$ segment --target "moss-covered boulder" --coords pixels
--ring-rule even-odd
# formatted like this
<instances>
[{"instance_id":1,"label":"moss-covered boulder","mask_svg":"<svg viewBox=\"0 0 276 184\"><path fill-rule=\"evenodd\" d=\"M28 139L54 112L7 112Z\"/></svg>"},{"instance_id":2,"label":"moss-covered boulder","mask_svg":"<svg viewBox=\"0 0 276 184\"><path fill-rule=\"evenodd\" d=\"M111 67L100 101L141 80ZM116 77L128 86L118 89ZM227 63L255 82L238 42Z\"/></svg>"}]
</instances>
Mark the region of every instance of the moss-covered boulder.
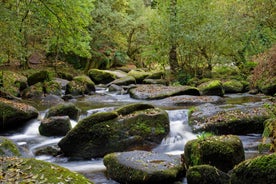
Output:
<instances>
[{"instance_id":1,"label":"moss-covered boulder","mask_svg":"<svg viewBox=\"0 0 276 184\"><path fill-rule=\"evenodd\" d=\"M52 116L54 117L47 118L42 120L40 125L39 128L39 133L44 136L62 136L66 135L67 132L71 130L72 127L71 126L70 120L68 116Z\"/></svg>"},{"instance_id":2,"label":"moss-covered boulder","mask_svg":"<svg viewBox=\"0 0 276 184\"><path fill-rule=\"evenodd\" d=\"M270 139L271 141L271 143L270 150L276 152L276 119L275 117L273 118L267 119L264 123L263 141L263 142L267 142L267 139Z\"/></svg>"},{"instance_id":3,"label":"moss-covered boulder","mask_svg":"<svg viewBox=\"0 0 276 184\"><path fill-rule=\"evenodd\" d=\"M130 76L133 76L138 84L142 84L144 79L148 77L150 74L150 72L147 72L141 69L135 69L137 70L132 70L128 72L129 77Z\"/></svg>"},{"instance_id":4,"label":"moss-covered boulder","mask_svg":"<svg viewBox=\"0 0 276 184\"><path fill-rule=\"evenodd\" d=\"M261 184L276 183L276 154L274 153L275 154L266 155L247 160L241 163L234 168L231 174L231 181L230 179L231 184Z\"/></svg>"},{"instance_id":5,"label":"moss-covered boulder","mask_svg":"<svg viewBox=\"0 0 276 184\"><path fill-rule=\"evenodd\" d=\"M44 82L43 86L44 88L44 93L49 94L60 96L62 95L62 88L61 84L55 81L50 81L48 82Z\"/></svg>"},{"instance_id":6,"label":"moss-covered boulder","mask_svg":"<svg viewBox=\"0 0 276 184\"><path fill-rule=\"evenodd\" d=\"M184 173L184 168L181 163L181 160L179 156L171 156L163 154L144 151L132 151L130 152L112 153L105 156L104 159L104 164L107 169L107 176L118 182L122 184L129 184L127 183L136 184L157 184L164 183L168 184L173 183L179 179Z\"/></svg>"},{"instance_id":7,"label":"moss-covered boulder","mask_svg":"<svg viewBox=\"0 0 276 184\"><path fill-rule=\"evenodd\" d=\"M126 76L118 79L116 79L107 85L109 86L113 84L113 85L117 85L120 86L125 85L136 84L136 81L134 77L132 76Z\"/></svg>"},{"instance_id":8,"label":"moss-covered boulder","mask_svg":"<svg viewBox=\"0 0 276 184\"><path fill-rule=\"evenodd\" d=\"M91 69L90 71L89 69L88 75L92 80L93 81L97 84L107 84L111 82L116 79L117 79L117 76L111 71L107 70Z\"/></svg>"},{"instance_id":9,"label":"moss-covered boulder","mask_svg":"<svg viewBox=\"0 0 276 184\"><path fill-rule=\"evenodd\" d=\"M188 184L228 184L230 180L230 176L224 172L221 171L215 167L208 165L196 165L198 166L193 166L189 168L186 174Z\"/></svg>"},{"instance_id":10,"label":"moss-covered boulder","mask_svg":"<svg viewBox=\"0 0 276 184\"><path fill-rule=\"evenodd\" d=\"M225 93L239 93L244 92L244 86L240 81L236 80L227 80L229 81L223 82L223 86Z\"/></svg>"},{"instance_id":11,"label":"moss-covered boulder","mask_svg":"<svg viewBox=\"0 0 276 184\"><path fill-rule=\"evenodd\" d=\"M153 71L149 73L149 75L145 78L148 79L163 79L165 75L166 74L162 71Z\"/></svg>"},{"instance_id":12,"label":"moss-covered boulder","mask_svg":"<svg viewBox=\"0 0 276 184\"><path fill-rule=\"evenodd\" d=\"M67 134L58 144L64 154L73 157L78 157L86 159L91 159L91 157L101 157L109 153L137 149L148 149L158 145L169 132L169 120L166 111L156 108L152 108L152 106L142 105L133 104L134 108L130 105L111 112L102 112L91 115L83 119L70 131Z\"/></svg>"},{"instance_id":13,"label":"moss-covered boulder","mask_svg":"<svg viewBox=\"0 0 276 184\"><path fill-rule=\"evenodd\" d=\"M244 135L250 133L262 133L264 128L264 124L263 124L266 119L270 118L271 114L267 108L260 106L246 106L239 108L226 109L222 109L218 107L210 108L213 106L209 104L207 108L205 104L204 106L199 106L193 109L192 113L190 114L189 123L191 125L194 132L200 132L204 131L208 132L212 132L215 134L229 134Z\"/></svg>"},{"instance_id":14,"label":"moss-covered boulder","mask_svg":"<svg viewBox=\"0 0 276 184\"><path fill-rule=\"evenodd\" d=\"M0 157L17 157L22 156L19 148L18 145L11 140L7 138L3 137L0 136ZM0 178L1 180L1 176Z\"/></svg>"},{"instance_id":15,"label":"moss-covered boulder","mask_svg":"<svg viewBox=\"0 0 276 184\"><path fill-rule=\"evenodd\" d=\"M257 86L259 90L263 93L267 95L271 95L271 96L275 94L276 92L276 77L274 76L275 77L263 78L261 79L263 80L258 81L258 86Z\"/></svg>"},{"instance_id":16,"label":"moss-covered boulder","mask_svg":"<svg viewBox=\"0 0 276 184\"><path fill-rule=\"evenodd\" d=\"M29 105L22 103L12 101L2 98L0 98L0 132L5 130L18 128L24 125L28 120L32 119L37 118L39 113L38 112L35 108Z\"/></svg>"},{"instance_id":17,"label":"moss-covered boulder","mask_svg":"<svg viewBox=\"0 0 276 184\"><path fill-rule=\"evenodd\" d=\"M50 75L48 71L44 70L40 71L39 71L30 75L27 79L28 85L30 86L40 82L49 81L50 79Z\"/></svg>"},{"instance_id":18,"label":"moss-covered boulder","mask_svg":"<svg viewBox=\"0 0 276 184\"><path fill-rule=\"evenodd\" d=\"M67 72L59 72L57 73L58 77L61 77L59 78L63 79L70 81L73 80L74 76L71 74Z\"/></svg>"},{"instance_id":19,"label":"moss-covered boulder","mask_svg":"<svg viewBox=\"0 0 276 184\"><path fill-rule=\"evenodd\" d=\"M63 104L59 104L50 108L47 113L46 112L45 118L48 118L54 116L68 116L72 119L77 120L79 118L80 112L81 110L72 103L61 103Z\"/></svg>"},{"instance_id":20,"label":"moss-covered boulder","mask_svg":"<svg viewBox=\"0 0 276 184\"><path fill-rule=\"evenodd\" d=\"M44 90L43 83L39 83L41 82L35 84L31 86L30 86L23 90L21 94L22 98L27 99L41 99L44 95Z\"/></svg>"},{"instance_id":21,"label":"moss-covered boulder","mask_svg":"<svg viewBox=\"0 0 276 184\"><path fill-rule=\"evenodd\" d=\"M143 84L158 84L165 85L169 85L169 81L164 79L149 79L147 78L143 80Z\"/></svg>"},{"instance_id":22,"label":"moss-covered boulder","mask_svg":"<svg viewBox=\"0 0 276 184\"><path fill-rule=\"evenodd\" d=\"M83 176L77 173L71 171L65 168L46 162L30 158L2 157L0 157L1 170L0 175L0 183L47 183L51 184L58 183L70 184L74 183L85 184L92 184L89 180Z\"/></svg>"},{"instance_id":23,"label":"moss-covered boulder","mask_svg":"<svg viewBox=\"0 0 276 184\"><path fill-rule=\"evenodd\" d=\"M221 81L217 80L213 80L211 81L210 81L200 84L198 87L202 95L211 95L220 96L224 96L224 89Z\"/></svg>"},{"instance_id":24,"label":"moss-covered boulder","mask_svg":"<svg viewBox=\"0 0 276 184\"><path fill-rule=\"evenodd\" d=\"M133 88L129 90L130 96L133 98L137 99L150 100L157 99L161 99L172 96L185 95L199 95L199 93L198 89L190 86L175 86L155 85L139 85L135 88Z\"/></svg>"},{"instance_id":25,"label":"moss-covered boulder","mask_svg":"<svg viewBox=\"0 0 276 184\"><path fill-rule=\"evenodd\" d=\"M232 169L236 165L245 160L245 158L243 146L241 141L238 136L230 135L226 135L224 136L220 136L200 137L197 139L191 140L186 143L184 150L185 163L187 167L198 165L208 164L214 166L223 171L226 172Z\"/></svg>"},{"instance_id":26,"label":"moss-covered boulder","mask_svg":"<svg viewBox=\"0 0 276 184\"><path fill-rule=\"evenodd\" d=\"M65 94L69 94L77 96L78 95L91 94L89 93L95 92L95 85L93 81L87 76L86 75L83 75L79 76L74 77L74 79L67 84L66 87Z\"/></svg>"},{"instance_id":27,"label":"moss-covered boulder","mask_svg":"<svg viewBox=\"0 0 276 184\"><path fill-rule=\"evenodd\" d=\"M3 86L5 90L8 94L10 94L14 96L20 96L20 92L26 88L27 86L27 77L26 77L22 75L17 72L9 71L3 71L1 72L0 73L0 78L4 79L3 80Z\"/></svg>"}]
</instances>

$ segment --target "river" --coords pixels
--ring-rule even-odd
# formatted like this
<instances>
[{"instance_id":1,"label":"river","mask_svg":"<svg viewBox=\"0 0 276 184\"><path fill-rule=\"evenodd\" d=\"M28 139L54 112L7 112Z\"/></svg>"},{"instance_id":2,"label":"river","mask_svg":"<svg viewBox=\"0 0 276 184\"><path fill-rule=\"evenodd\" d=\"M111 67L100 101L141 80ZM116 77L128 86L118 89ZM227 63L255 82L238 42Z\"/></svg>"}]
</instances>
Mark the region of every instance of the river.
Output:
<instances>
[{"instance_id":1,"label":"river","mask_svg":"<svg viewBox=\"0 0 276 184\"><path fill-rule=\"evenodd\" d=\"M178 155L183 154L184 146L188 140L194 139L198 136L192 132L188 124L188 107L176 106L178 107L160 107L167 111L170 119L170 132L168 136L164 138L160 145L153 149L152 151L162 153ZM115 184L118 183L105 177L105 167L102 159L94 159L83 161L73 161L68 158L60 157L54 157L45 155L35 156L35 158L41 160L51 162L83 174L96 184ZM62 137L46 137L39 134L38 128L42 119L47 111L47 109L40 112L39 118L35 120L31 120L21 131L7 133L6 136L14 141L24 148L30 150L30 154L34 154L39 149L46 146L56 146L59 141ZM85 106L85 112L81 115L80 119L85 117L92 113L111 110L118 106L135 102L139 102L139 100L130 99L129 95L125 95L107 94L115 100L108 100L99 102L90 106L83 101L75 101L76 105ZM258 144L261 140L261 135L257 134L253 134L247 135L240 136L243 143L247 158L254 156L258 154L257 148ZM234 95L226 97L228 104L255 102L256 98L249 95L239 94L241 95ZM105 89L100 88L96 91L100 94L107 93ZM75 126L78 122L71 120L72 126ZM182 183L186 183L185 177Z\"/></svg>"}]
</instances>

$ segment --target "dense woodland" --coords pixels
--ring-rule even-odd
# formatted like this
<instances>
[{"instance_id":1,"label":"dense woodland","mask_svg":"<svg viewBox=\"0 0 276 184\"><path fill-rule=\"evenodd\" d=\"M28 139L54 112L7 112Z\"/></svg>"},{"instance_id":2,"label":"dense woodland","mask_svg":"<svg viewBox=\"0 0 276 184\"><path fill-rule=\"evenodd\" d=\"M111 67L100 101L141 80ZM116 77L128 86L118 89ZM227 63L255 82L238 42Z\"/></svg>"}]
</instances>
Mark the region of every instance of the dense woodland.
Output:
<instances>
[{"instance_id":1,"label":"dense woodland","mask_svg":"<svg viewBox=\"0 0 276 184\"><path fill-rule=\"evenodd\" d=\"M187 84L191 80L195 78L211 77L215 72L220 75L225 74L238 73L240 77L246 78L253 68L257 65L257 61L263 60L265 56L260 53L266 53L275 54L276 28L276 3L272 0L247 0L243 1L237 0L156 0L152 1L148 0L78 0L70 1L52 0L48 1L38 0L0 0L0 36L1 40L0 51L0 62L2 66L14 65L27 69L35 54L43 55L44 62L53 66L59 61L65 61L84 72L92 68L106 69L125 64L133 64L139 67L164 70L170 68L169 73L173 74L172 79L181 84ZM256 73L255 78L259 76L263 66L261 66ZM268 68L275 67L275 58Z\"/></svg>"}]
</instances>

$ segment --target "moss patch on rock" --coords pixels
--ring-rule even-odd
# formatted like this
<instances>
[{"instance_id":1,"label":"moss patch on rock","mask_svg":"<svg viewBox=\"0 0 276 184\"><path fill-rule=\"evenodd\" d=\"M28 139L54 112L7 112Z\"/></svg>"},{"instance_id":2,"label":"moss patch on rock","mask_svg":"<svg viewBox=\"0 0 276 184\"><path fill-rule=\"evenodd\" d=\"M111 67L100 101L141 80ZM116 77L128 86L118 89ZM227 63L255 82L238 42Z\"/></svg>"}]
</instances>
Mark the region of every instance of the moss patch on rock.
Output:
<instances>
[{"instance_id":1,"label":"moss patch on rock","mask_svg":"<svg viewBox=\"0 0 276 184\"><path fill-rule=\"evenodd\" d=\"M80 114L80 112L81 110L72 103L61 103L63 104L59 104L50 108L47 113L46 112L45 118L48 118L54 116L68 116L72 119L77 120Z\"/></svg>"},{"instance_id":2,"label":"moss patch on rock","mask_svg":"<svg viewBox=\"0 0 276 184\"><path fill-rule=\"evenodd\" d=\"M221 81L219 80L211 80L213 81L209 81L202 84L198 86L199 90L200 90L202 95L209 95L224 96L224 89Z\"/></svg>"},{"instance_id":3,"label":"moss patch on rock","mask_svg":"<svg viewBox=\"0 0 276 184\"><path fill-rule=\"evenodd\" d=\"M112 72L112 71L107 70L91 69L90 71L89 69L88 75L92 80L94 82L97 84L107 84L111 82L116 79L117 79L117 76L113 73Z\"/></svg>"},{"instance_id":4,"label":"moss patch on rock","mask_svg":"<svg viewBox=\"0 0 276 184\"><path fill-rule=\"evenodd\" d=\"M187 180L189 184L225 184L229 183L230 179L230 176L227 174L221 171L215 167L208 165L200 165L196 166L193 166L189 168L186 174Z\"/></svg>"},{"instance_id":5,"label":"moss patch on rock","mask_svg":"<svg viewBox=\"0 0 276 184\"><path fill-rule=\"evenodd\" d=\"M37 117L38 115L38 110L33 107L29 105L22 103L12 101L2 98L0 98L0 131L6 130L8 129L17 128L23 125L29 120Z\"/></svg>"},{"instance_id":6,"label":"moss patch on rock","mask_svg":"<svg viewBox=\"0 0 276 184\"><path fill-rule=\"evenodd\" d=\"M201 139L197 139L186 142L184 153L185 161L186 166L188 167L196 165L208 164L216 167L221 170L226 172L230 170L237 164L244 161L245 157L242 143L238 136L228 135L226 136L214 136L208 137Z\"/></svg>"},{"instance_id":7,"label":"moss patch on rock","mask_svg":"<svg viewBox=\"0 0 276 184\"><path fill-rule=\"evenodd\" d=\"M22 158L10 157L0 157L1 168L0 177L0 183L38 183L43 184L43 183L47 184L68 183L68 184L73 183L92 184L88 179L81 175L59 166L39 160Z\"/></svg>"},{"instance_id":8,"label":"moss patch on rock","mask_svg":"<svg viewBox=\"0 0 276 184\"><path fill-rule=\"evenodd\" d=\"M0 157L3 157L22 156L18 147L13 141L4 137L1 137L0 135Z\"/></svg>"},{"instance_id":9,"label":"moss patch on rock","mask_svg":"<svg viewBox=\"0 0 276 184\"><path fill-rule=\"evenodd\" d=\"M240 81L234 80L229 80L223 83L223 87L225 91L225 93L240 93L244 91L244 86Z\"/></svg>"},{"instance_id":10,"label":"moss patch on rock","mask_svg":"<svg viewBox=\"0 0 276 184\"><path fill-rule=\"evenodd\" d=\"M71 81L66 85L66 89L65 93L67 94L78 95L91 94L89 93L95 92L95 85L93 81L87 76L85 75L80 75L82 76L77 76Z\"/></svg>"},{"instance_id":11,"label":"moss patch on rock","mask_svg":"<svg viewBox=\"0 0 276 184\"><path fill-rule=\"evenodd\" d=\"M231 183L234 184L250 184L255 183L262 184L275 183L276 179L276 174L275 176L276 170L276 153L268 155L260 156L258 157L253 159L247 160L241 163L234 168L231 175Z\"/></svg>"},{"instance_id":12,"label":"moss patch on rock","mask_svg":"<svg viewBox=\"0 0 276 184\"><path fill-rule=\"evenodd\" d=\"M135 110L130 108L131 112L127 111L125 111L123 106L120 110L119 108L120 115L117 111L96 113L80 121L58 144L63 152L68 156L77 157L88 159L92 157L101 157L108 153L128 150L136 148L151 147L155 146L160 143L165 136L169 133L169 120L166 111L156 108L148 108L144 110Z\"/></svg>"},{"instance_id":13,"label":"moss patch on rock","mask_svg":"<svg viewBox=\"0 0 276 184\"><path fill-rule=\"evenodd\" d=\"M199 132L203 131L212 132L216 134L234 134L241 135L249 133L262 133L264 128L263 122L271 116L270 112L266 107L261 107L255 106L257 107L245 107L238 109L219 109L214 111L213 114L207 114L202 116L204 109L200 109L198 108L194 110L191 114L189 122L192 127L194 132Z\"/></svg>"}]
</instances>

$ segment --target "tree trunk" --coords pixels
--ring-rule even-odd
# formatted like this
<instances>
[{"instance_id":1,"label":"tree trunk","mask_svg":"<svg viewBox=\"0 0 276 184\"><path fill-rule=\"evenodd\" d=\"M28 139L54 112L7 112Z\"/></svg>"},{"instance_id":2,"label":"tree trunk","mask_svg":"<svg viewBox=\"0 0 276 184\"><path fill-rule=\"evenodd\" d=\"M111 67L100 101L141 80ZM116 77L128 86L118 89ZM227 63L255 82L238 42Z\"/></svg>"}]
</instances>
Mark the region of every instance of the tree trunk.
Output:
<instances>
[{"instance_id":1,"label":"tree trunk","mask_svg":"<svg viewBox=\"0 0 276 184\"><path fill-rule=\"evenodd\" d=\"M175 72L177 72L179 68L179 66L177 56L176 46L174 45L172 45L169 53L169 63L171 71L171 73L175 74Z\"/></svg>"},{"instance_id":2,"label":"tree trunk","mask_svg":"<svg viewBox=\"0 0 276 184\"><path fill-rule=\"evenodd\" d=\"M177 0L171 0L170 3L170 42L171 48L169 52L169 63L172 75L173 74L174 74L179 70L179 66L177 56L177 46L176 39L177 39L175 35L176 31L177 7Z\"/></svg>"}]
</instances>

